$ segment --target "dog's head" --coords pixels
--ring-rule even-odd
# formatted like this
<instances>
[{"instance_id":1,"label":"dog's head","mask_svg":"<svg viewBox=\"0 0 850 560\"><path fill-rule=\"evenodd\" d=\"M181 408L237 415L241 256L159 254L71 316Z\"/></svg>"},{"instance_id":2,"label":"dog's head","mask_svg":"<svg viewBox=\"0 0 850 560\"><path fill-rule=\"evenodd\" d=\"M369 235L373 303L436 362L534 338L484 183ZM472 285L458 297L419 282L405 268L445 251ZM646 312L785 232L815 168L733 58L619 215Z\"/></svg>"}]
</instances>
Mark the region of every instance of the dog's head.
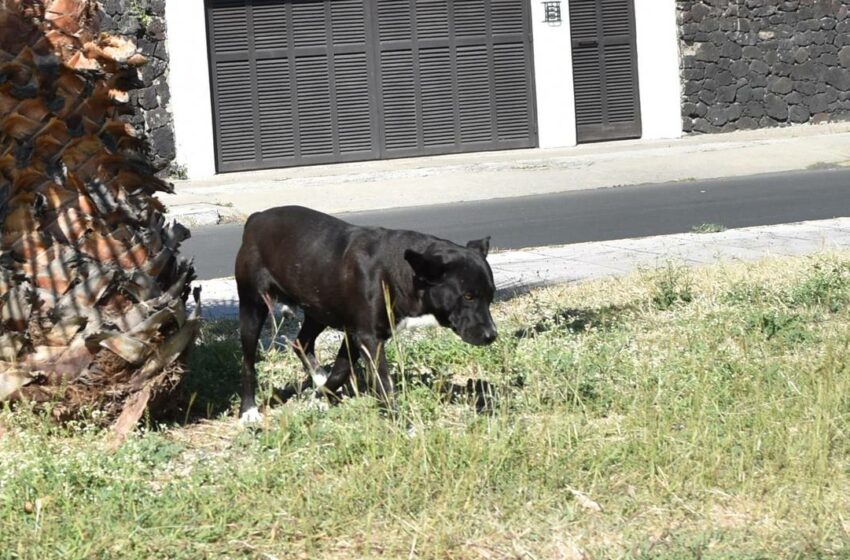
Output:
<instances>
[{"instance_id":1,"label":"dog's head","mask_svg":"<svg viewBox=\"0 0 850 560\"><path fill-rule=\"evenodd\" d=\"M466 342L475 345L488 345L496 339L497 331L489 309L494 297L495 289L492 272L486 260L489 247L489 237L481 240L471 241L464 247L435 244L421 253L410 249L405 251L404 258L412 267L417 287L423 291L424 312L434 315L440 325L450 328Z\"/></svg>"}]
</instances>

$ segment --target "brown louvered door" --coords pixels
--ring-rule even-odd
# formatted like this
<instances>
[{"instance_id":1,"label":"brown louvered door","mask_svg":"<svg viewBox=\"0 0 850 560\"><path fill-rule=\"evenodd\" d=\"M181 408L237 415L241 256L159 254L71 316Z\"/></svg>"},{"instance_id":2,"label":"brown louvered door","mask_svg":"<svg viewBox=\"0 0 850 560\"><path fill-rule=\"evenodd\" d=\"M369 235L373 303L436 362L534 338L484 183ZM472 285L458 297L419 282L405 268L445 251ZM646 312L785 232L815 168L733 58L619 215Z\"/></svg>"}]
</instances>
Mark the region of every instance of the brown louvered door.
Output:
<instances>
[{"instance_id":1,"label":"brown louvered door","mask_svg":"<svg viewBox=\"0 0 850 560\"><path fill-rule=\"evenodd\" d=\"M526 0L379 0L374 8L378 29L381 105L384 157L421 155L536 146L537 141L534 110L533 75L529 8Z\"/></svg>"},{"instance_id":2,"label":"brown louvered door","mask_svg":"<svg viewBox=\"0 0 850 560\"><path fill-rule=\"evenodd\" d=\"M377 111L373 101L376 94L369 54L366 7L363 0L210 0L207 5L218 164L219 172L379 158Z\"/></svg>"},{"instance_id":3,"label":"brown louvered door","mask_svg":"<svg viewBox=\"0 0 850 560\"><path fill-rule=\"evenodd\" d=\"M633 0L570 0L569 6L578 143L641 137L641 129Z\"/></svg>"},{"instance_id":4,"label":"brown louvered door","mask_svg":"<svg viewBox=\"0 0 850 560\"><path fill-rule=\"evenodd\" d=\"M529 5L526 0L207 0L208 27L219 172L322 163L536 146Z\"/></svg>"}]
</instances>

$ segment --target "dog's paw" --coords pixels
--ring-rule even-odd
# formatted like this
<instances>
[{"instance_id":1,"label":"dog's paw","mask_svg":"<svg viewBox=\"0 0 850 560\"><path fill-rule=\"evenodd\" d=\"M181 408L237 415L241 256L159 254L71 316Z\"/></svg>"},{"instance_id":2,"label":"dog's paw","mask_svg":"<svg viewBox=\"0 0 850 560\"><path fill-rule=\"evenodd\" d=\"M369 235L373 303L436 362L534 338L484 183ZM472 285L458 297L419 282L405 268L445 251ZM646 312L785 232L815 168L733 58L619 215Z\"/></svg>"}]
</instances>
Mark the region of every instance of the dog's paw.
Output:
<instances>
[{"instance_id":1,"label":"dog's paw","mask_svg":"<svg viewBox=\"0 0 850 560\"><path fill-rule=\"evenodd\" d=\"M320 389L324 387L327 382L329 375L321 368L316 368L311 374L312 380L315 388Z\"/></svg>"},{"instance_id":2,"label":"dog's paw","mask_svg":"<svg viewBox=\"0 0 850 560\"><path fill-rule=\"evenodd\" d=\"M243 413L240 418L240 424L243 426L255 426L261 423L263 419L263 415L259 411L257 407L252 407Z\"/></svg>"}]
</instances>

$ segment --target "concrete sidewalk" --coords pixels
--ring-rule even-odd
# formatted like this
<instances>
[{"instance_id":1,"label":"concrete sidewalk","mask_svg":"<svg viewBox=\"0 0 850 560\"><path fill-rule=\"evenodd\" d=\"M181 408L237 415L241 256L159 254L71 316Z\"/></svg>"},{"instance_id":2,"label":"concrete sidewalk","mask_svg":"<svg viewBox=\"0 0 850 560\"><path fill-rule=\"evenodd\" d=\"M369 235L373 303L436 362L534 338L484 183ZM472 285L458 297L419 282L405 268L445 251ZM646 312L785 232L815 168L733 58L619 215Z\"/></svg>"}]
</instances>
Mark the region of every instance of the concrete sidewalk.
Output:
<instances>
[{"instance_id":1,"label":"concrete sidewalk","mask_svg":"<svg viewBox=\"0 0 850 560\"><path fill-rule=\"evenodd\" d=\"M814 168L850 165L850 123L833 123L689 137L658 141L625 141L582 145L570 148L518 150L304 167L219 175L211 179L191 181L175 181L176 194L161 197L172 216L190 225L208 225L224 221L238 221L254 211L286 204L300 204L331 213L350 212L521 196L616 186L728 177Z\"/></svg>"},{"instance_id":2,"label":"concrete sidewalk","mask_svg":"<svg viewBox=\"0 0 850 560\"><path fill-rule=\"evenodd\" d=\"M497 289L503 294L543 285L572 282L623 275L641 268L650 269L662 267L671 261L690 266L710 264L722 260L752 261L771 256L791 255L798 256L826 250L850 249L850 218L835 219L730 230L718 233L698 234L692 233L538 248L492 254L488 259L493 269ZM202 293L203 316L207 318L235 318L239 312L235 282L231 277L200 282Z\"/></svg>"}]
</instances>

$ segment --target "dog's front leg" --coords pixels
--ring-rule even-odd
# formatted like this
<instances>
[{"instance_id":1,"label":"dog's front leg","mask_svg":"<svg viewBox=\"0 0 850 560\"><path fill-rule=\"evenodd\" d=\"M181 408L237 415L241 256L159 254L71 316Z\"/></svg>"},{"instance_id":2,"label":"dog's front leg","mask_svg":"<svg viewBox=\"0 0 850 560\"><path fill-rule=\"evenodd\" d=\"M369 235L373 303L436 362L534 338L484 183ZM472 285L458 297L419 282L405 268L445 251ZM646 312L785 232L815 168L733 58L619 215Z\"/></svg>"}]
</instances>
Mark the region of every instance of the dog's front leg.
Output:
<instances>
[{"instance_id":1,"label":"dog's front leg","mask_svg":"<svg viewBox=\"0 0 850 560\"><path fill-rule=\"evenodd\" d=\"M336 392L344 383L352 377L355 365L360 356L360 352L356 345L350 339L348 333L345 333L344 337L330 375L328 378L324 388L328 398L332 403L338 399Z\"/></svg>"},{"instance_id":2,"label":"dog's front leg","mask_svg":"<svg viewBox=\"0 0 850 560\"><path fill-rule=\"evenodd\" d=\"M306 372L310 375L315 387L319 389L326 384L328 377L327 373L321 366L315 355L315 343L316 339L326 326L307 315L297 336L294 348L299 357Z\"/></svg>"}]
</instances>

